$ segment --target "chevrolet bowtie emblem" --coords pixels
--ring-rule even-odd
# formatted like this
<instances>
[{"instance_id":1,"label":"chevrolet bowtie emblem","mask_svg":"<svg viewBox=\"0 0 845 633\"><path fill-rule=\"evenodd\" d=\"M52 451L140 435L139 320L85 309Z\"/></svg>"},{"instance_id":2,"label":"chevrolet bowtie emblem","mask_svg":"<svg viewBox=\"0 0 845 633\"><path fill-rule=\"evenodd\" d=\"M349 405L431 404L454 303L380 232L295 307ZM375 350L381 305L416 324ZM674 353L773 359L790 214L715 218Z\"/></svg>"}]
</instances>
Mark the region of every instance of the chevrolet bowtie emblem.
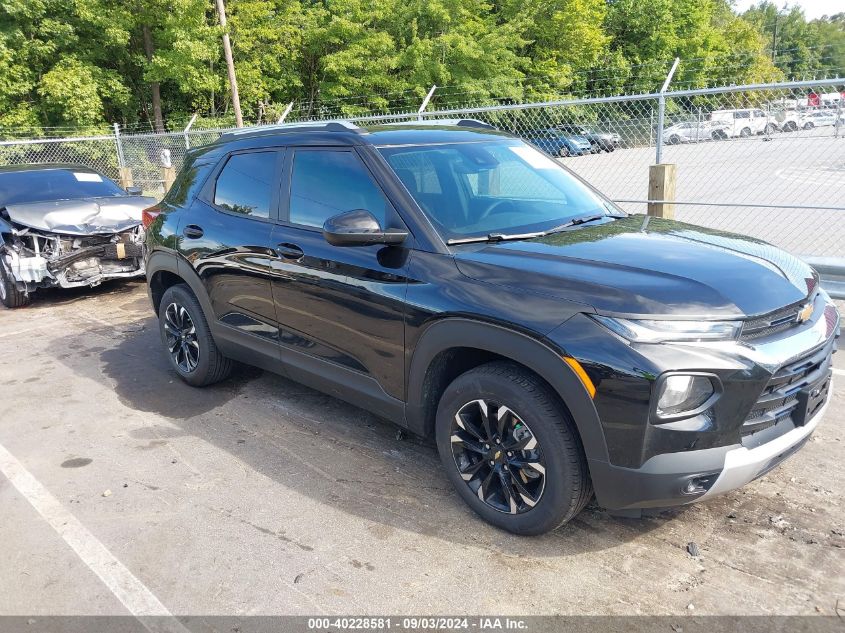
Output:
<instances>
[{"instance_id":1,"label":"chevrolet bowtie emblem","mask_svg":"<svg viewBox=\"0 0 845 633\"><path fill-rule=\"evenodd\" d=\"M797 322L802 323L808 321L812 316L814 311L814 307L812 303L809 303L803 307L797 316Z\"/></svg>"}]
</instances>

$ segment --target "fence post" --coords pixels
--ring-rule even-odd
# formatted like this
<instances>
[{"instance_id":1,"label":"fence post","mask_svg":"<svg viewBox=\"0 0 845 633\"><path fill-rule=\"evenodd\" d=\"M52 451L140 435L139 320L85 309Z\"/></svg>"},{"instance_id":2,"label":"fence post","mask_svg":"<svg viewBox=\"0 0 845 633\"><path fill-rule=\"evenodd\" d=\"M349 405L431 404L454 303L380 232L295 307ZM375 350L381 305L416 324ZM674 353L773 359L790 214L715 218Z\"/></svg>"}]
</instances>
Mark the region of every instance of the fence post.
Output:
<instances>
[{"instance_id":1,"label":"fence post","mask_svg":"<svg viewBox=\"0 0 845 633\"><path fill-rule=\"evenodd\" d=\"M123 150L122 141L119 130L119 123L113 123L118 165L118 177L120 186L124 189L134 186L134 180L131 168L127 167L125 163L125 158Z\"/></svg>"},{"instance_id":2,"label":"fence post","mask_svg":"<svg viewBox=\"0 0 845 633\"><path fill-rule=\"evenodd\" d=\"M196 120L199 113L194 113L186 126L183 131L184 140L186 149L190 149L190 144L189 140L188 133L191 128Z\"/></svg>"},{"instance_id":3,"label":"fence post","mask_svg":"<svg viewBox=\"0 0 845 633\"><path fill-rule=\"evenodd\" d=\"M649 167L649 182L647 215L651 216L674 220L675 212L676 164L656 164Z\"/></svg>"},{"instance_id":4,"label":"fence post","mask_svg":"<svg viewBox=\"0 0 845 633\"><path fill-rule=\"evenodd\" d=\"M418 120L421 121L423 120L423 113L430 101L437 87L436 85L432 85L432 86L423 101L418 111Z\"/></svg>"},{"instance_id":5,"label":"fence post","mask_svg":"<svg viewBox=\"0 0 845 633\"><path fill-rule=\"evenodd\" d=\"M662 161L663 139L663 133L665 113L665 94L676 70L679 64L679 58L675 58L674 62L668 74L660 91L658 99L658 118L657 127L656 150L656 158L655 163L659 165Z\"/></svg>"}]
</instances>

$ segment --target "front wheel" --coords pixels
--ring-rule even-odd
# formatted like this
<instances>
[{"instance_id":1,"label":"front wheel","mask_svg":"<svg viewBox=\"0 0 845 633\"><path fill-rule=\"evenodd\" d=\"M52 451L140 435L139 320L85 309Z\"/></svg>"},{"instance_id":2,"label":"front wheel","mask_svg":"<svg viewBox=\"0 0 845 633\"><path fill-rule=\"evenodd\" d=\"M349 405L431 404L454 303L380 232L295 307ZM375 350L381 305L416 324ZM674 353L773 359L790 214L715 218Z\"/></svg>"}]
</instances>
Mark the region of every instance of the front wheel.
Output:
<instances>
[{"instance_id":1,"label":"front wheel","mask_svg":"<svg viewBox=\"0 0 845 633\"><path fill-rule=\"evenodd\" d=\"M742 129L740 133L740 137L745 138L749 137L753 134L752 133L751 129L746 127Z\"/></svg>"},{"instance_id":2,"label":"front wheel","mask_svg":"<svg viewBox=\"0 0 845 633\"><path fill-rule=\"evenodd\" d=\"M186 284L178 284L167 289L162 299L159 310L159 321L161 337L167 353L171 366L182 379L190 385L200 387L210 385L225 379L231 373L232 361L221 354L214 341L204 314L197 298Z\"/></svg>"},{"instance_id":3,"label":"front wheel","mask_svg":"<svg viewBox=\"0 0 845 633\"><path fill-rule=\"evenodd\" d=\"M18 290L14 281L9 275L5 269L4 265L0 262L0 303L9 308L15 308L22 307L28 304L31 296Z\"/></svg>"},{"instance_id":4,"label":"front wheel","mask_svg":"<svg viewBox=\"0 0 845 633\"><path fill-rule=\"evenodd\" d=\"M435 429L438 451L447 476L461 497L474 511L491 524L515 534L534 535L549 531L568 521L580 512L592 496L593 491L581 442L573 421L548 385L528 370L507 361L497 361L480 366L461 375L446 389L439 403Z\"/></svg>"},{"instance_id":5,"label":"front wheel","mask_svg":"<svg viewBox=\"0 0 845 633\"><path fill-rule=\"evenodd\" d=\"M566 157L570 156L570 152L568 148L564 146L565 147L561 147L558 151L558 156L564 158L562 157Z\"/></svg>"},{"instance_id":6,"label":"front wheel","mask_svg":"<svg viewBox=\"0 0 845 633\"><path fill-rule=\"evenodd\" d=\"M806 130L810 130L814 128L814 123L812 122L807 122L803 125L803 129Z\"/></svg>"}]
</instances>

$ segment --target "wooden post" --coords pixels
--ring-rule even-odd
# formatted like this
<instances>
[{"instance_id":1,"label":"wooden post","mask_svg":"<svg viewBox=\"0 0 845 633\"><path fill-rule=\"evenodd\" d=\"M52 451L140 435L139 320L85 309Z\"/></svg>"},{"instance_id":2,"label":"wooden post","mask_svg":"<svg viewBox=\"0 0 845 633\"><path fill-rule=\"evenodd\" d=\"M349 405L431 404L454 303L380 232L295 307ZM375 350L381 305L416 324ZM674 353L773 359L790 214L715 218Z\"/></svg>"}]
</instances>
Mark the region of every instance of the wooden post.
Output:
<instances>
[{"instance_id":1,"label":"wooden post","mask_svg":"<svg viewBox=\"0 0 845 633\"><path fill-rule=\"evenodd\" d=\"M162 167L162 177L164 188L165 195L169 191L175 180L176 176L176 172L175 168L171 166L172 167Z\"/></svg>"},{"instance_id":2,"label":"wooden post","mask_svg":"<svg viewBox=\"0 0 845 633\"><path fill-rule=\"evenodd\" d=\"M134 181L133 176L132 169L128 167L118 167L119 177L119 182L120 186L124 189L134 186Z\"/></svg>"},{"instance_id":3,"label":"wooden post","mask_svg":"<svg viewBox=\"0 0 845 633\"><path fill-rule=\"evenodd\" d=\"M675 219L675 204L671 203L675 200L676 182L676 164L656 164L649 167L649 179L648 200L665 201L673 201L666 203L662 202L648 203L647 215L667 219Z\"/></svg>"}]
</instances>

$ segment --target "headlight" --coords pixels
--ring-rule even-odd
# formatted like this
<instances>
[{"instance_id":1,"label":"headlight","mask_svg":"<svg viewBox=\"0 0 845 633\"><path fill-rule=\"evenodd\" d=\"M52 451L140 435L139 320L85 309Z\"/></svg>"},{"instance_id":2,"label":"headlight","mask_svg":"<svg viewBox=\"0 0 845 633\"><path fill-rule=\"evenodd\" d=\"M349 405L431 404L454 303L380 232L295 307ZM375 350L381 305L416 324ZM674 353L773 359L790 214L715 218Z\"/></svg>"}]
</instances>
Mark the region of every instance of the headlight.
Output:
<instances>
[{"instance_id":1,"label":"headlight","mask_svg":"<svg viewBox=\"0 0 845 633\"><path fill-rule=\"evenodd\" d=\"M711 399L716 392L713 382L710 377L702 375L686 374L672 374L664 377L658 388L656 411L658 416L664 418L676 416L688 412L696 411Z\"/></svg>"},{"instance_id":2,"label":"headlight","mask_svg":"<svg viewBox=\"0 0 845 633\"><path fill-rule=\"evenodd\" d=\"M738 337L742 325L740 321L694 321L668 320L647 320L615 318L596 315L590 316L612 331L633 342L656 343L670 341L734 340Z\"/></svg>"}]
</instances>

